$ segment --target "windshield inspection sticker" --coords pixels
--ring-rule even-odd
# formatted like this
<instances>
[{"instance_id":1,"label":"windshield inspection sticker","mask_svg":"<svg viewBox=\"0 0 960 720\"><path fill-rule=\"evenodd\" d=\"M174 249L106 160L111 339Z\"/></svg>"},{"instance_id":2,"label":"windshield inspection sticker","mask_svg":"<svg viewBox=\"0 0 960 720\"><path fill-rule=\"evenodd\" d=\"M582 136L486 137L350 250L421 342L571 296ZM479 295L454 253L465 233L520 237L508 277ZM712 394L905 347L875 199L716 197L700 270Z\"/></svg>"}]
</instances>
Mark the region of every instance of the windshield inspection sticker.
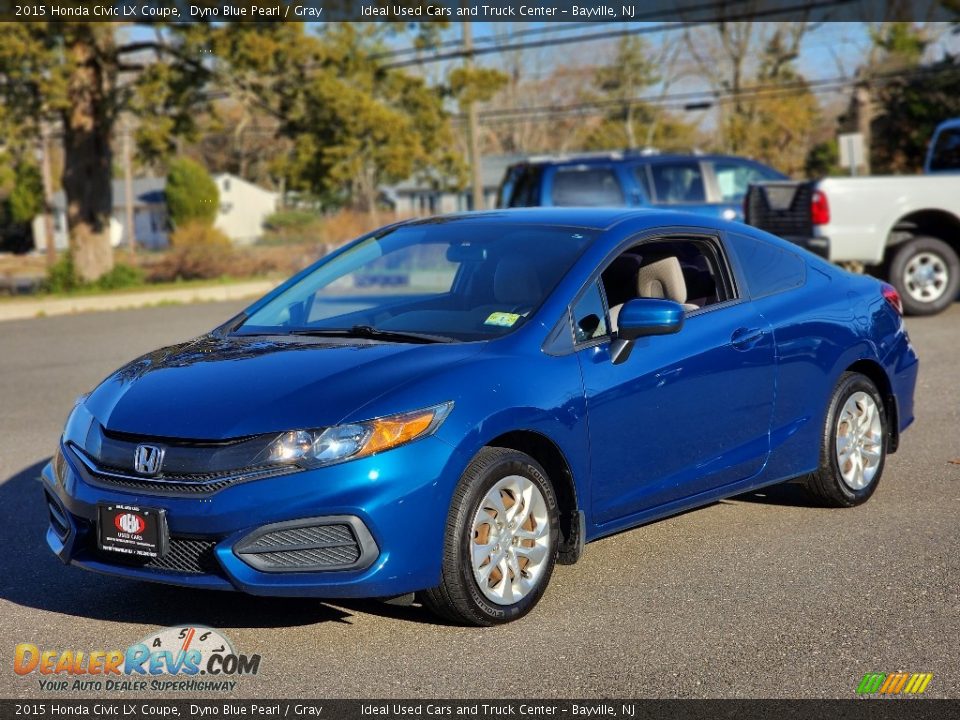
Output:
<instances>
[{"instance_id":1,"label":"windshield inspection sticker","mask_svg":"<svg viewBox=\"0 0 960 720\"><path fill-rule=\"evenodd\" d=\"M521 315L513 313L503 312L493 312L488 317L483 324L504 327L511 327L520 319Z\"/></svg>"}]
</instances>

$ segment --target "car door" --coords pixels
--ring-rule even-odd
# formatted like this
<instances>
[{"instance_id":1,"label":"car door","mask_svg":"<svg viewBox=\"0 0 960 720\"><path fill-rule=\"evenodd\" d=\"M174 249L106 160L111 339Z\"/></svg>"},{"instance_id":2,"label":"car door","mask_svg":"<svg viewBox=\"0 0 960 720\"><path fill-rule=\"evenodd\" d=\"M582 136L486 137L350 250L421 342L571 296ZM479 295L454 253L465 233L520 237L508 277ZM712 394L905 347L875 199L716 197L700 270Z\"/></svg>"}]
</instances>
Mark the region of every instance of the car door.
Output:
<instances>
[{"instance_id":1,"label":"car door","mask_svg":"<svg viewBox=\"0 0 960 720\"><path fill-rule=\"evenodd\" d=\"M749 302L734 298L689 313L681 330L677 334L639 338L626 362L612 363L608 317L598 329L590 316L603 286L598 282L586 290L571 312L578 329L576 349L585 391L591 452L592 508L594 523L603 524L752 477L763 468L769 453L769 432L774 396L775 356L771 328Z\"/></svg>"}]
</instances>

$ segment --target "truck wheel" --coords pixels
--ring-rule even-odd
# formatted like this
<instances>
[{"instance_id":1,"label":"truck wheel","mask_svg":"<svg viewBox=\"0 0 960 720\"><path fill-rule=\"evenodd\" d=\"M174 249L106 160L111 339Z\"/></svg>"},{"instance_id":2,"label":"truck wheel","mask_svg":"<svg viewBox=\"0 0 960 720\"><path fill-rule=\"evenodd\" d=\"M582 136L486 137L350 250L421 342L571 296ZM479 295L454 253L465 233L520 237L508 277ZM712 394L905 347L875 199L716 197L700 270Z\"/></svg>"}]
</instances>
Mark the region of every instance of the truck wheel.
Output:
<instances>
[{"instance_id":1,"label":"truck wheel","mask_svg":"<svg viewBox=\"0 0 960 720\"><path fill-rule=\"evenodd\" d=\"M932 315L945 310L957 297L960 286L960 258L951 246L939 239L925 236L917 236L896 248L890 267L890 281L897 289L901 297L905 313L909 315Z\"/></svg>"}]
</instances>

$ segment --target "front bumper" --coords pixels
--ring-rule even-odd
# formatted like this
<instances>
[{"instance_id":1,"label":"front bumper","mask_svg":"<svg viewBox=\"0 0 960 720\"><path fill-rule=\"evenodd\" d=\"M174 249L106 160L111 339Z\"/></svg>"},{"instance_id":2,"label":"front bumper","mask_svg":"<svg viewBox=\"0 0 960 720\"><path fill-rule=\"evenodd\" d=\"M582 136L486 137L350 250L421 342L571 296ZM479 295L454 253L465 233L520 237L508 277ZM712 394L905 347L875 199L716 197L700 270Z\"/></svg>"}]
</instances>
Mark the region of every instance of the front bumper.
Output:
<instances>
[{"instance_id":1,"label":"front bumper","mask_svg":"<svg viewBox=\"0 0 960 720\"><path fill-rule=\"evenodd\" d=\"M137 579L200 588L237 590L257 595L339 597L389 597L433 587L440 581L444 529L453 489L460 474L454 450L434 435L385 453L324 468L239 483L202 497L161 495L135 488L108 487L85 480L76 457L66 450L57 470L52 462L44 468L41 479L52 519L45 538L52 551L64 562L93 571ZM169 562L131 565L96 549L96 511L100 503L119 503L166 510L170 539ZM349 527L358 549L350 549L339 566L301 566L289 571L273 562L265 562L263 535L323 524L338 528Z\"/></svg>"}]
</instances>

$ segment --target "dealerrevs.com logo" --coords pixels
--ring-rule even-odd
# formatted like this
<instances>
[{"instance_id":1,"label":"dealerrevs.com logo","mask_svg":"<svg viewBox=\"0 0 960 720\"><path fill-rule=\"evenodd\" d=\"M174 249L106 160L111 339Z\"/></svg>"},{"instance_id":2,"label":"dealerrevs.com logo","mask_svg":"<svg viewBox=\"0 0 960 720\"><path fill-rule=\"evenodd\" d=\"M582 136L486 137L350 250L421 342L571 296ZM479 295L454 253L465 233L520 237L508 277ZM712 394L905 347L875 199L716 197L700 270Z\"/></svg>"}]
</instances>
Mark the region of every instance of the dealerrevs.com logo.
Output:
<instances>
[{"instance_id":1,"label":"dealerrevs.com logo","mask_svg":"<svg viewBox=\"0 0 960 720\"><path fill-rule=\"evenodd\" d=\"M20 643L15 647L14 672L21 677L36 676L40 691L52 692L91 691L98 692L140 692L144 691L177 692L194 692L201 691L230 692L235 690L240 676L255 675L259 672L261 655L238 653L231 642L219 631L205 626L175 626L161 629L124 649L102 650L46 649L31 643Z\"/></svg>"}]
</instances>

